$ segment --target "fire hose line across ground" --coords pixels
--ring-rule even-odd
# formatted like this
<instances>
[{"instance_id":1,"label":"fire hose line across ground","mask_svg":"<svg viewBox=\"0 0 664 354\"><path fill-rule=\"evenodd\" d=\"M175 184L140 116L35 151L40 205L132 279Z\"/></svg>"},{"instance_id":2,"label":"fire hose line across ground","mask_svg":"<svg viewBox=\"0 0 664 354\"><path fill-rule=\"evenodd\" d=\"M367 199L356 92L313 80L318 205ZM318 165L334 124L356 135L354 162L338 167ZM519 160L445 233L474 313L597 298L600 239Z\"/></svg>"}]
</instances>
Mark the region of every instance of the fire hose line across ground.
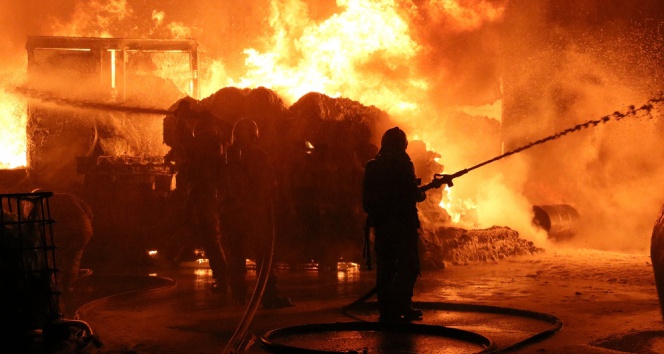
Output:
<instances>
[{"instance_id":1,"label":"fire hose line across ground","mask_svg":"<svg viewBox=\"0 0 664 354\"><path fill-rule=\"evenodd\" d=\"M413 302L415 306L423 309L508 315L543 321L552 325L548 328L525 339L502 348L497 348L491 339L478 333L445 326L416 324L407 322L399 323L386 323L359 321L355 322L323 323L286 327L267 331L261 338L260 343L263 348L273 353L298 353L303 354L332 353L361 353L358 351L332 351L302 348L280 343L277 339L292 336L298 336L323 332L366 331L392 333L398 333L402 335L425 335L436 336L454 339L484 347L479 353L506 353L535 343L551 336L561 329L563 325L562 321L556 317L549 314L519 309L476 304L441 302ZM372 310L377 309L377 302L367 302L376 292L375 286L374 288L354 302L342 308L344 314L350 317L357 318L350 314L350 310L363 308Z\"/></svg>"},{"instance_id":2,"label":"fire hose line across ground","mask_svg":"<svg viewBox=\"0 0 664 354\"><path fill-rule=\"evenodd\" d=\"M276 339L291 336L313 334L323 332L366 331L391 333L428 335L455 339L477 345L484 348L480 353L503 353L529 345L549 337L562 328L562 321L553 315L525 310L484 305L459 303L414 302L414 305L424 309L469 312L475 312L516 316L543 321L551 324L550 328L504 348L497 348L491 339L477 333L456 328L442 326L407 323L384 323L360 321L350 322L307 324L270 330L263 334L260 339L260 344L263 349L275 353L300 353L304 354L327 353L358 353L354 351L328 351L297 347L279 343ZM237 353L246 350L249 343L249 329L260 303L273 260L272 256L274 244L274 232L267 261L261 269L255 289L247 309L236 330L224 349L223 353ZM375 287L367 293L350 304L342 308L343 313L350 317L355 317L348 312L356 308L377 309L376 302L366 302L377 292Z\"/></svg>"},{"instance_id":3,"label":"fire hose line across ground","mask_svg":"<svg viewBox=\"0 0 664 354\"><path fill-rule=\"evenodd\" d=\"M269 330L260 339L260 343L263 349L273 353L299 353L303 354L330 353L360 353L356 351L330 351L302 348L279 343L277 339L291 336L313 334L323 332L365 331L389 333L398 333L402 335L425 335L449 338L477 345L484 348L478 353L504 353L524 347L549 337L561 329L563 324L557 317L549 314L518 309L475 304L434 302L414 302L414 305L422 309L497 314L522 317L546 322L551 324L550 328L503 348L497 348L491 339L478 333L451 327L408 323L386 323L359 321L351 322L325 323L315 323ZM250 324L257 308L250 306L236 332L227 345L224 352L241 352L247 349ZM169 278L159 277L166 283L158 287L125 292L97 299L82 306L77 312L86 307L121 296L141 294L175 287L175 281ZM350 317L355 318L349 311L358 309L373 310L377 309L377 302L367 302L375 293L375 287L366 294L352 303L342 308L344 314ZM81 321L65 321L71 325L75 325L85 331L85 338L80 338L86 345L93 344L98 348L101 344L89 326ZM254 301L260 304L260 290Z\"/></svg>"}]
</instances>

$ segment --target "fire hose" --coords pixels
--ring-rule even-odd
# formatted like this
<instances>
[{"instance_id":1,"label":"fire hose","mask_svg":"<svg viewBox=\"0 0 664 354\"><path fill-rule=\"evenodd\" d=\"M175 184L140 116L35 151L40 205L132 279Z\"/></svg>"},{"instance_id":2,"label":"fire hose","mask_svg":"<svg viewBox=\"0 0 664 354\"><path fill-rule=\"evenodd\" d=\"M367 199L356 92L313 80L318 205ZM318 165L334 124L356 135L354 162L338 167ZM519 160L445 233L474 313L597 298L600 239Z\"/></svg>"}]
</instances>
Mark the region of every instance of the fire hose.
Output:
<instances>
[{"instance_id":1,"label":"fire hose","mask_svg":"<svg viewBox=\"0 0 664 354\"><path fill-rule=\"evenodd\" d=\"M261 303L262 298L270 275L273 261L274 249L276 234L274 218L274 207L271 208L272 232L272 236L270 240L269 249L264 259L259 262L260 267L257 274L257 279L255 287L246 310L235 331L222 352L224 354L231 354L243 352L248 346L250 338L249 328ZM272 199L270 202L272 206L274 205Z\"/></svg>"},{"instance_id":2,"label":"fire hose","mask_svg":"<svg viewBox=\"0 0 664 354\"><path fill-rule=\"evenodd\" d=\"M562 321L553 315L533 311L511 308L477 304L442 302L413 302L415 306L423 309L432 310L466 312L474 312L519 317L546 322L550 324L549 328L507 346L500 348L488 337L472 331L439 325L430 325L407 322L395 322L387 323L360 321L350 322L324 323L311 324L281 328L268 331L261 338L261 347L273 353L300 353L304 354L325 353L343 353L348 354L366 352L366 350L350 350L336 351L302 348L280 343L279 338L323 332L339 332L343 331L397 333L401 335L426 335L457 339L463 342L474 344L483 348L478 353L505 353L520 349L549 337L561 329L563 325ZM377 302L367 303L356 301L343 307L343 313L352 318L357 318L349 314L350 310L361 307L368 309L376 309Z\"/></svg>"},{"instance_id":3,"label":"fire hose","mask_svg":"<svg viewBox=\"0 0 664 354\"><path fill-rule=\"evenodd\" d=\"M322 332L345 331L370 331L377 332L436 336L456 339L464 342L471 343L484 348L477 353L505 353L516 350L535 343L551 336L561 329L563 325L562 321L553 315L528 310L477 304L446 302L413 302L414 306L422 309L431 310L465 312L474 312L519 317L541 321L551 324L548 328L519 341L499 349L491 339L478 333L447 326L435 325L416 324L409 322L381 323L364 321L310 324L276 329L266 332L261 338L261 347L273 353L300 353L304 354L333 353L342 353L349 354L362 352L353 350L337 351L318 350L301 348L279 343L278 338ZM342 308L342 314L355 319L359 319L350 313L351 310L362 308L373 310L377 310L377 302L366 302L376 294L377 287L373 287L370 291L351 303Z\"/></svg>"}]
</instances>

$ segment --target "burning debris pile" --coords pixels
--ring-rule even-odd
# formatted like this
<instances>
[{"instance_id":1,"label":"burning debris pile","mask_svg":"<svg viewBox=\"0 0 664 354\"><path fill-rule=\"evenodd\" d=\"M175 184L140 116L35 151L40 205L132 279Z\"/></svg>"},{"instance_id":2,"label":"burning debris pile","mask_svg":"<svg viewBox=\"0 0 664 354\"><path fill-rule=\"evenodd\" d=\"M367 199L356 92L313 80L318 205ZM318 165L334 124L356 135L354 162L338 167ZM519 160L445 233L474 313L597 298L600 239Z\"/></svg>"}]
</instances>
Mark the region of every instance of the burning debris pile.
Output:
<instances>
[{"instance_id":1,"label":"burning debris pile","mask_svg":"<svg viewBox=\"0 0 664 354\"><path fill-rule=\"evenodd\" d=\"M361 186L364 164L376 155L377 149L375 143L378 126L392 124L387 114L375 107L367 107L347 98L334 98L318 93L308 93L287 109L278 94L266 88L246 89L227 87L216 92L196 105L198 110L209 112L220 124L225 146L230 143L230 127L241 118L253 119L259 127L261 144L268 153L276 170L277 182L276 205L283 206L277 209L277 226L283 258L290 263L306 262L313 258L323 267L334 267L339 259L360 261L363 239L362 235L364 216L361 207Z\"/></svg>"},{"instance_id":2,"label":"burning debris pile","mask_svg":"<svg viewBox=\"0 0 664 354\"><path fill-rule=\"evenodd\" d=\"M532 242L519 238L519 233L507 227L495 226L487 229L468 230L456 227L440 227L434 230L424 229L424 234L422 240L425 250L421 265L425 269L435 269L444 267L444 262L449 262L454 265L465 265L497 261L514 256L529 255L544 251L544 250L535 246Z\"/></svg>"},{"instance_id":3,"label":"burning debris pile","mask_svg":"<svg viewBox=\"0 0 664 354\"><path fill-rule=\"evenodd\" d=\"M323 268L334 267L340 258L352 261L359 261L362 248L364 215L361 206L361 187L364 164L376 154L378 148L372 143L376 136L376 124L390 124L388 115L375 107L367 107L349 99L333 98L317 93L307 93L289 108L292 115L291 128L291 144L294 148L289 156L285 173L286 194L295 216L292 242L301 245L301 254L311 254ZM330 249L320 248L321 244L329 245Z\"/></svg>"},{"instance_id":4,"label":"burning debris pile","mask_svg":"<svg viewBox=\"0 0 664 354\"><path fill-rule=\"evenodd\" d=\"M277 93L264 87L254 88L224 87L201 101L188 97L172 100L171 112L184 100L189 101L193 110L214 120L224 148L230 146L232 125L244 117L256 121L260 131L260 141L276 170L277 186L276 201L277 254L282 261L297 265L315 260L321 268L334 268L339 260L361 262L365 215L361 205L361 187L365 164L378 152L378 142L383 131L398 124L383 110L346 98L333 98L321 93L310 92L288 107ZM168 224L163 215L171 215L184 208L171 191L173 173L164 162L165 147L173 146L170 136L174 115L168 115L162 119L129 113L105 111L74 118L70 110L42 108L32 115L40 130L53 125L57 128L44 130L49 140L38 145L39 131L32 131L35 162L74 169L69 162L77 161L77 173L85 175L82 196L90 203L98 217L95 223L97 237L91 249L97 248L95 259L110 261L113 257L105 254L107 249L121 249L137 258L148 248L171 247L172 240L183 236L165 235L158 225ZM460 264L494 260L533 251L532 244L525 245L514 230L495 228L488 235L482 230L446 232L453 219L441 205L446 191L439 189L428 192L428 199L419 206L424 231L422 239L424 262L430 268L442 268L445 262ZM424 141L412 138L408 150L422 184L429 183L435 173L442 173L441 155L431 150ZM70 181L71 173L62 173L56 177L40 176L63 187ZM64 140L80 143L75 151Z\"/></svg>"},{"instance_id":5,"label":"burning debris pile","mask_svg":"<svg viewBox=\"0 0 664 354\"><path fill-rule=\"evenodd\" d=\"M248 89L225 87L199 102L194 102L195 109L208 113L220 124L225 146L230 143L230 127L241 118L250 118L258 123L262 147L268 152L277 171L277 228L281 260L290 263L300 263L314 259L323 269L332 267L340 260L360 262L363 238L364 213L361 204L361 184L366 162L374 157L378 150L377 141L385 129L397 125L386 113L375 107L368 107L347 98L333 98L323 94L312 92L305 95L288 108L276 93L266 88ZM419 208L424 230L422 241L425 262L431 268L442 268L445 262L456 264L491 261L522 254L531 254L537 251L533 244L520 239L516 231L506 228L496 227L485 230L467 230L450 227L451 217L440 205L444 190L433 190ZM444 167L436 161L442 156L429 150L423 141L412 140L408 151L412 158L418 175L426 184Z\"/></svg>"},{"instance_id":6,"label":"burning debris pile","mask_svg":"<svg viewBox=\"0 0 664 354\"><path fill-rule=\"evenodd\" d=\"M321 216L331 208L310 207L311 199L296 198L302 188L322 191L324 183L340 184L333 177L358 178L355 156L360 162L371 156L380 132L389 127L379 110L324 95L340 95L386 110L407 132L429 144L424 150L440 152L447 169L457 169L527 143L550 132L578 123L578 119L602 115L626 104L640 102L644 95L662 87L661 55L662 15L658 0L644 0L637 5L624 0L602 7L598 1L547 0L534 5L532 1L424 1L406 5L392 1L260 1L248 7L234 0L215 5L213 12L207 4L160 3L129 1L70 2L56 6L26 6L17 1L5 13L22 21L6 21L3 64L10 71L22 72L25 65L23 46L27 33L42 33L49 37L31 36L26 46L30 87L89 100L159 106L187 95L203 99L200 105L230 125L243 115L261 124L265 148L270 150L275 161L287 161L281 167L281 185L284 203L295 216L298 208ZM514 227L529 239L542 240L544 236L530 226L531 205L573 205L587 220L579 234L589 246L642 248L645 242L635 242L631 234L643 232L645 209L657 207L661 199L657 153L662 131L645 121L628 128L609 127L522 154L504 176L498 168L468 177L452 189L446 213L433 195L419 207L426 228L436 229L441 222L467 222L483 228L498 224ZM86 157L85 170L101 156L129 155L150 161L162 157L161 120L107 112L84 118L68 109L50 124L41 124L42 106L30 103L27 118L30 135L10 150L28 151L27 164L16 158L0 162L10 166L27 166L55 189L70 188L69 179L82 183L74 157ZM151 199L161 171L153 171L143 180L116 189ZM430 168L416 171L425 183L438 168L425 153ZM647 179L630 178L616 185L611 178L628 170ZM332 205L325 198L341 203L344 188L335 196L318 196L315 205ZM25 106L1 110L6 117L24 116ZM215 92L226 85L249 87L267 86L276 91L227 88ZM650 185L654 190L639 194L642 202L633 203L634 191ZM99 178L122 173L112 165ZM17 101L2 90L2 101ZM351 199L353 183L348 183L346 198ZM328 168L324 158L340 163Z\"/></svg>"}]
</instances>

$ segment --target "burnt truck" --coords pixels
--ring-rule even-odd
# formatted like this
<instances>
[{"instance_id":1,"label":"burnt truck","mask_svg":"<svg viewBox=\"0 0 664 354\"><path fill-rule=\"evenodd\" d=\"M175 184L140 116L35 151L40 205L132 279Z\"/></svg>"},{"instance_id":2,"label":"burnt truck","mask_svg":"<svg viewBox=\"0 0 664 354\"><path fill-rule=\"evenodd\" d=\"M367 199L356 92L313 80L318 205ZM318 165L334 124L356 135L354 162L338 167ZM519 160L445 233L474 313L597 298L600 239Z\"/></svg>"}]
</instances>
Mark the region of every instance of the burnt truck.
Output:
<instances>
[{"instance_id":1,"label":"burnt truck","mask_svg":"<svg viewBox=\"0 0 664 354\"><path fill-rule=\"evenodd\" d=\"M142 260L147 247L159 244L159 235L150 231L151 225L161 223L174 176L162 161L166 151L162 135L163 115L103 108L116 106L167 107L184 96L199 97L198 67L199 58L197 40L185 40L32 36L27 38L28 78L22 90L28 96L27 147L28 172L31 187L75 194L85 200L93 209L95 235L86 252L86 257L100 263L121 264L129 260Z\"/></svg>"}]
</instances>

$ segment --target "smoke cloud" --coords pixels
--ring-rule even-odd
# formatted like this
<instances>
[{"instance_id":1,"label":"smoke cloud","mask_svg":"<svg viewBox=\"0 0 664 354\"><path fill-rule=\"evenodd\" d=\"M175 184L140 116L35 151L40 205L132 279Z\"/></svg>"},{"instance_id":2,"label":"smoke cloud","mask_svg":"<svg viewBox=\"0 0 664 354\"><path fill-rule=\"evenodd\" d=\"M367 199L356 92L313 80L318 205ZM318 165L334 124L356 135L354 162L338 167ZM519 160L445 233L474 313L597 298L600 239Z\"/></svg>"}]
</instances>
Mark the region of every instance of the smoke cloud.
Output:
<instances>
[{"instance_id":1,"label":"smoke cloud","mask_svg":"<svg viewBox=\"0 0 664 354\"><path fill-rule=\"evenodd\" d=\"M507 147L511 148L581 122L626 109L630 105L639 105L662 91L662 16L656 1L646 1L636 4L626 1L603 2L597 1L552 1L542 7L526 1L512 1L507 9L503 25L504 81L504 103L503 130ZM642 252L647 250L652 226L664 197L662 186L662 124L660 111L653 114L654 118L627 119L573 135L523 153L529 166L523 194L534 204L572 204L580 213L580 233L571 243L576 246Z\"/></svg>"}]
</instances>

